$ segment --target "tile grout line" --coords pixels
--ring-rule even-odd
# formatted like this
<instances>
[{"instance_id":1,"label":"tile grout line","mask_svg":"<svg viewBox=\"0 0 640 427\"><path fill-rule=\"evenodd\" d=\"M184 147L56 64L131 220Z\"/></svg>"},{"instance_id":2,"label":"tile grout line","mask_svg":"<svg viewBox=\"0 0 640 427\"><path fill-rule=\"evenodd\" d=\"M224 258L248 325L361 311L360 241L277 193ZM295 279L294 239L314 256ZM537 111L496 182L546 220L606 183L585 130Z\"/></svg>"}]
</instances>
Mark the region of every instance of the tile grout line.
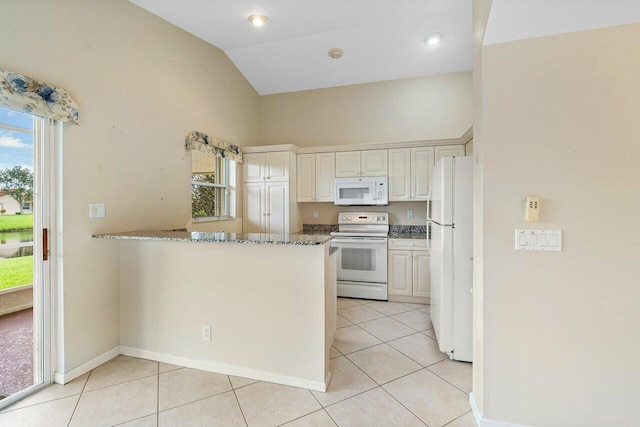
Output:
<instances>
[{"instance_id":1,"label":"tile grout line","mask_svg":"<svg viewBox=\"0 0 640 427\"><path fill-rule=\"evenodd\" d=\"M322 409L327 415L335 424L336 426L340 427L340 425L337 420L334 419L331 415L326 409L324 406Z\"/></svg>"},{"instance_id":2,"label":"tile grout line","mask_svg":"<svg viewBox=\"0 0 640 427\"><path fill-rule=\"evenodd\" d=\"M90 390L84 391L83 389L83 393L89 393L111 387L128 383L136 381L143 379L146 379L154 376L159 374L151 374L145 376L116 383L105 386L104 386Z\"/></svg>"},{"instance_id":3,"label":"tile grout line","mask_svg":"<svg viewBox=\"0 0 640 427\"><path fill-rule=\"evenodd\" d=\"M383 385L379 385L377 386L386 393L399 404L403 407L417 419L428 427L429 427L425 422L408 408L394 396L383 387ZM349 359L354 366L355 366L359 369L373 381L377 384L377 382L372 378L354 362ZM395 381L401 378L415 373L420 371L421 369L415 371L390 381L385 384ZM418 363L406 355L404 356L408 358L416 363L424 369L426 369L423 365ZM390 347L404 355L405 354L396 349L385 341L384 344L386 344ZM410 327L409 325L406 326Z\"/></svg>"},{"instance_id":4,"label":"tile grout line","mask_svg":"<svg viewBox=\"0 0 640 427\"><path fill-rule=\"evenodd\" d=\"M93 370L91 370L83 386L75 406L68 423L67 426L68 427L70 426L76 411L82 398L82 396L90 378L93 372Z\"/></svg>"},{"instance_id":5,"label":"tile grout line","mask_svg":"<svg viewBox=\"0 0 640 427\"><path fill-rule=\"evenodd\" d=\"M232 391L237 403L244 421L246 427L247 425L248 427L248 421L247 423L246 417L243 410L238 398L238 397L231 381L229 375L226 375L227 378L231 387Z\"/></svg>"},{"instance_id":6,"label":"tile grout line","mask_svg":"<svg viewBox=\"0 0 640 427\"><path fill-rule=\"evenodd\" d=\"M382 388L374 381L375 386L371 388L357 393L353 395L337 401L332 403L325 406L321 404L325 410L328 408L347 401L358 396L376 389L377 388Z\"/></svg>"},{"instance_id":7,"label":"tile grout line","mask_svg":"<svg viewBox=\"0 0 640 427\"><path fill-rule=\"evenodd\" d=\"M412 411L399 400L388 391L381 386L380 387L380 388L399 404L403 407L410 413L416 417L419 421L428 427L430 426L425 422L416 414Z\"/></svg>"},{"instance_id":8,"label":"tile grout line","mask_svg":"<svg viewBox=\"0 0 640 427\"><path fill-rule=\"evenodd\" d=\"M160 413L165 412L179 408L185 406L198 402L214 397L216 397L229 392L234 391L233 388L231 390L227 390L220 392L204 397L175 406L161 410L157 411Z\"/></svg>"},{"instance_id":9,"label":"tile grout line","mask_svg":"<svg viewBox=\"0 0 640 427\"><path fill-rule=\"evenodd\" d=\"M144 415L133 419L122 422L122 423L115 424L111 427L123 426L122 425L148 417L154 414L147 414L149 415Z\"/></svg>"},{"instance_id":10,"label":"tile grout line","mask_svg":"<svg viewBox=\"0 0 640 427\"><path fill-rule=\"evenodd\" d=\"M278 427L280 427L288 423L295 421L319 411L324 410L324 407L319 401L310 389L303 389L308 391L309 393L313 398L320 406L320 408L318 409L313 410L310 412L297 417L292 419L288 420L281 424L278 424Z\"/></svg>"},{"instance_id":11,"label":"tile grout line","mask_svg":"<svg viewBox=\"0 0 640 427\"><path fill-rule=\"evenodd\" d=\"M458 420L468 414L472 412L471 410L467 412L466 412L458 417L453 419L443 426L444 427L445 427Z\"/></svg>"},{"instance_id":12,"label":"tile grout line","mask_svg":"<svg viewBox=\"0 0 640 427\"><path fill-rule=\"evenodd\" d=\"M157 362L157 370L158 368L157 377L157 396L156 417L156 427L158 427L160 423L159 422L159 416L160 412L159 408L160 388L160 362Z\"/></svg>"},{"instance_id":13,"label":"tile grout line","mask_svg":"<svg viewBox=\"0 0 640 427\"><path fill-rule=\"evenodd\" d=\"M427 367L413 359L399 350L389 344L387 340L382 342L383 343L368 347L343 355L345 357L355 366L374 382L378 386L374 388L352 396L327 406L328 407L336 404L350 399L359 395L375 389L376 388L380 388L403 407L418 419L422 423L428 427L426 423L412 411L408 408L394 396L383 387L383 385L386 385L392 382L420 371L423 370L429 371L440 378L440 376L434 373L427 369ZM382 344L386 344L390 347L411 360L415 363L419 365L421 368L415 371L411 372L389 381L383 384L379 384L364 371L364 370L348 357L349 354L351 354L374 347ZM367 331L358 324L353 324L364 331L379 339L379 338ZM385 317L391 318L403 324L405 323L391 317L392 315L385 315ZM421 331L417 331L407 336L415 335L417 333L424 335ZM437 363L439 363L447 359L443 359L427 366L431 366ZM447 381L443 379L444 381L450 384L459 390L459 389L452 384ZM409 325L404 324L408 327L415 330L414 328ZM400 337L393 340L404 338ZM455 419L450 421L451 422L455 421ZM430 317L430 313L425 313L428 314Z\"/></svg>"},{"instance_id":14,"label":"tile grout line","mask_svg":"<svg viewBox=\"0 0 640 427\"><path fill-rule=\"evenodd\" d=\"M445 378L435 372L431 371L427 366L425 369L429 370L428 371L452 386L468 396L470 394L454 384ZM434 363L434 364L428 366L434 366L434 365L446 360L451 360L449 359L443 359L442 361ZM465 362L461 362L459 363L463 363Z\"/></svg>"},{"instance_id":15,"label":"tile grout line","mask_svg":"<svg viewBox=\"0 0 640 427\"><path fill-rule=\"evenodd\" d=\"M66 399L72 397L77 396L81 394L81 391L67 396L59 397L48 400L27 405L20 407L18 407L11 409L12 406L20 402L20 400L15 402L11 405L4 409L0 411L0 415L1 415L33 407L48 403L54 402L60 400ZM34 395L45 389L48 387L44 387L44 388L33 393ZM29 396L25 396L24 399L26 400Z\"/></svg>"}]
</instances>

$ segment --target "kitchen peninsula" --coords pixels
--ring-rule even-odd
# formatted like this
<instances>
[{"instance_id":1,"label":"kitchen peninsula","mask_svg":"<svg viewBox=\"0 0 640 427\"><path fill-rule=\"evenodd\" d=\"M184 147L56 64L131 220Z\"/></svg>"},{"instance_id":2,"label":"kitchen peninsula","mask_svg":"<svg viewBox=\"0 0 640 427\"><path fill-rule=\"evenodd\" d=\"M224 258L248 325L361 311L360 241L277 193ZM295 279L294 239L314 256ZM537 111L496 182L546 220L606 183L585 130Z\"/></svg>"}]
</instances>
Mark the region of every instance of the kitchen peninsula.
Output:
<instances>
[{"instance_id":1,"label":"kitchen peninsula","mask_svg":"<svg viewBox=\"0 0 640 427\"><path fill-rule=\"evenodd\" d=\"M330 379L329 354L335 328L335 268L332 268L329 241L332 236L296 234L243 234L176 231L134 231L130 232L93 235L94 238L117 240L120 245L120 350L122 354L215 372L325 391ZM210 327L210 337L206 337L206 327Z\"/></svg>"}]
</instances>

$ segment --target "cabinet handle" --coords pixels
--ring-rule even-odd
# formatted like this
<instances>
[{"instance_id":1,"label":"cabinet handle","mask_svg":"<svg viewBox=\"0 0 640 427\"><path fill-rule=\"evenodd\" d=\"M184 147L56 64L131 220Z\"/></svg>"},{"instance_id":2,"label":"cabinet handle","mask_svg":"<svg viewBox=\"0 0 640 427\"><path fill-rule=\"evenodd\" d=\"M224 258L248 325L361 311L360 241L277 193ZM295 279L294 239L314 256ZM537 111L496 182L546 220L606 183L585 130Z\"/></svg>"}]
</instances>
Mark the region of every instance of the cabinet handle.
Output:
<instances>
[{"instance_id":1,"label":"cabinet handle","mask_svg":"<svg viewBox=\"0 0 640 427\"><path fill-rule=\"evenodd\" d=\"M269 176L267 177L266 178L266 179L270 179L272 177Z\"/></svg>"}]
</instances>

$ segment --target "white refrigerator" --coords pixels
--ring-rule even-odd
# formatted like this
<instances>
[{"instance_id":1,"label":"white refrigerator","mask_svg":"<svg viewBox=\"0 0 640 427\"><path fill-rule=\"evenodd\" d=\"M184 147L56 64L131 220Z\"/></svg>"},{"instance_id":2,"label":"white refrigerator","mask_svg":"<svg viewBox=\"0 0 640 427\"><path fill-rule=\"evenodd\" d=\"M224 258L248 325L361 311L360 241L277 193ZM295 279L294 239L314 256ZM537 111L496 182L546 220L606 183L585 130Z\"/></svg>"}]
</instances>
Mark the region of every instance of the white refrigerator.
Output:
<instances>
[{"instance_id":1,"label":"white refrigerator","mask_svg":"<svg viewBox=\"0 0 640 427\"><path fill-rule=\"evenodd\" d=\"M472 362L472 306L473 252L472 248L473 230L472 205L473 189L473 170L471 157L443 157L434 168L432 178L429 225L431 229L431 317L440 350L454 360Z\"/></svg>"}]
</instances>

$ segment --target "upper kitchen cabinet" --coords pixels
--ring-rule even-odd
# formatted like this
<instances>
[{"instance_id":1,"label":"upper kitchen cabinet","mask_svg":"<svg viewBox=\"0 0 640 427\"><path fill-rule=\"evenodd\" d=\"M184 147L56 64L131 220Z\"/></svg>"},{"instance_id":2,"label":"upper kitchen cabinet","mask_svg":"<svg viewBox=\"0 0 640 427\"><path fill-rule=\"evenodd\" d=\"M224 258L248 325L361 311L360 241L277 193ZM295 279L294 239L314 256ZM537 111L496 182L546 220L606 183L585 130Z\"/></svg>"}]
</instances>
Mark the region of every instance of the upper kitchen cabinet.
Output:
<instances>
[{"instance_id":1,"label":"upper kitchen cabinet","mask_svg":"<svg viewBox=\"0 0 640 427\"><path fill-rule=\"evenodd\" d=\"M389 201L411 201L411 148L400 148L398 149L390 149L388 154L389 170Z\"/></svg>"},{"instance_id":2,"label":"upper kitchen cabinet","mask_svg":"<svg viewBox=\"0 0 640 427\"><path fill-rule=\"evenodd\" d=\"M336 161L336 153L330 152L331 153L301 154L297 156L297 202L334 202L334 184Z\"/></svg>"},{"instance_id":3,"label":"upper kitchen cabinet","mask_svg":"<svg viewBox=\"0 0 640 427\"><path fill-rule=\"evenodd\" d=\"M289 171L290 153L286 151L281 152L249 153L244 155L243 182L264 182L265 180L274 181L289 181Z\"/></svg>"},{"instance_id":4,"label":"upper kitchen cabinet","mask_svg":"<svg viewBox=\"0 0 640 427\"><path fill-rule=\"evenodd\" d=\"M382 150L351 151L345 152L339 152L335 153L336 159L336 177L349 177L372 176L388 176L388 164L387 149Z\"/></svg>"},{"instance_id":5,"label":"upper kitchen cabinet","mask_svg":"<svg viewBox=\"0 0 640 427\"><path fill-rule=\"evenodd\" d=\"M361 152L361 176L388 176L388 150L384 149L382 150L369 150Z\"/></svg>"},{"instance_id":6,"label":"upper kitchen cabinet","mask_svg":"<svg viewBox=\"0 0 640 427\"><path fill-rule=\"evenodd\" d=\"M339 152L335 153L335 160L336 166L335 177L357 177L361 176L361 151L351 151L349 152Z\"/></svg>"},{"instance_id":7,"label":"upper kitchen cabinet","mask_svg":"<svg viewBox=\"0 0 640 427\"><path fill-rule=\"evenodd\" d=\"M424 201L428 200L431 182L430 183L431 174L435 161L434 147L419 147L415 148L411 148L411 190L412 200L419 201Z\"/></svg>"},{"instance_id":8,"label":"upper kitchen cabinet","mask_svg":"<svg viewBox=\"0 0 640 427\"><path fill-rule=\"evenodd\" d=\"M259 147L251 147L251 152L245 152L243 156L244 183L243 190L243 233L274 233L279 234L299 231L299 216L295 198L297 190L296 180L289 177L296 177L296 154L292 151L268 151L269 147L264 147L265 152L258 152Z\"/></svg>"},{"instance_id":9,"label":"upper kitchen cabinet","mask_svg":"<svg viewBox=\"0 0 640 427\"><path fill-rule=\"evenodd\" d=\"M407 148L393 149L389 150L389 201L416 201L427 200L430 188L430 176L434 163L434 147L417 147L415 148Z\"/></svg>"},{"instance_id":10,"label":"upper kitchen cabinet","mask_svg":"<svg viewBox=\"0 0 640 427\"><path fill-rule=\"evenodd\" d=\"M439 146L435 147L435 164L443 157L450 156L465 156L465 145L448 145L446 146Z\"/></svg>"}]
</instances>

